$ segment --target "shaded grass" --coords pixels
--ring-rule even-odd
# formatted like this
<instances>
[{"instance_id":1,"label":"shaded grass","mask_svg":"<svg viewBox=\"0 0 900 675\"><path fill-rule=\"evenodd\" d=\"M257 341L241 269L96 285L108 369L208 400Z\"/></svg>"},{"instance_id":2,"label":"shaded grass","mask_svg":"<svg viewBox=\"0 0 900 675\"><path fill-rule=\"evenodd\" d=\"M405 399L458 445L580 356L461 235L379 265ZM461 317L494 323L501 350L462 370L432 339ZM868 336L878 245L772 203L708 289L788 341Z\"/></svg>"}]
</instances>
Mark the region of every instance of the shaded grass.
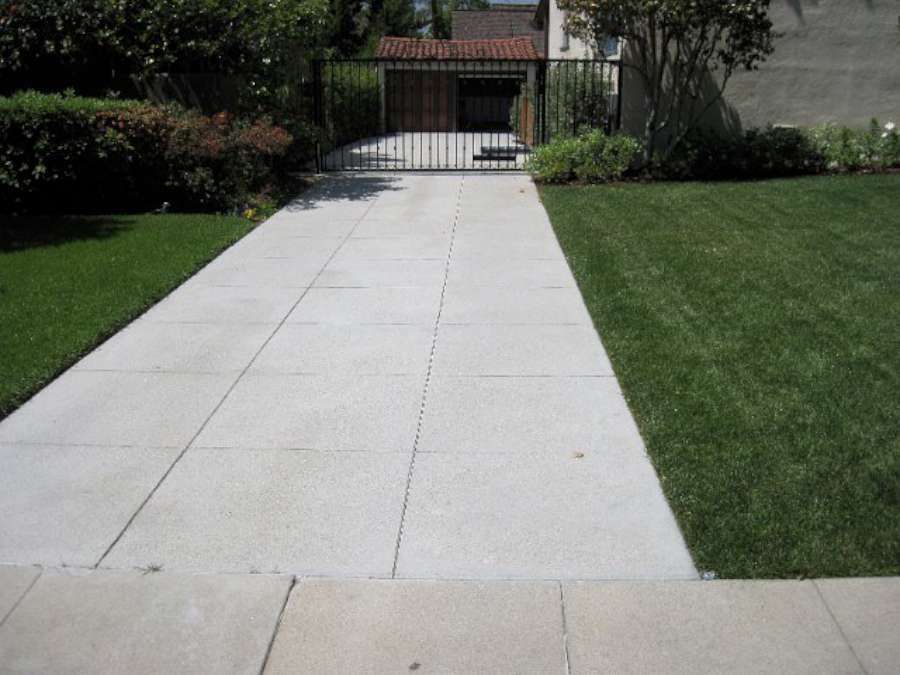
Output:
<instances>
[{"instance_id":1,"label":"shaded grass","mask_svg":"<svg viewBox=\"0 0 900 675\"><path fill-rule=\"evenodd\" d=\"M743 183L703 183L543 188L543 200L626 394L698 567L728 577L777 577L899 574L900 570L900 176L854 176Z\"/></svg>"},{"instance_id":2,"label":"shaded grass","mask_svg":"<svg viewBox=\"0 0 900 675\"><path fill-rule=\"evenodd\" d=\"M252 228L252 223L236 217L192 214L71 217L0 217L0 405L0 418L4 417L82 355L190 276L194 271Z\"/></svg>"}]
</instances>

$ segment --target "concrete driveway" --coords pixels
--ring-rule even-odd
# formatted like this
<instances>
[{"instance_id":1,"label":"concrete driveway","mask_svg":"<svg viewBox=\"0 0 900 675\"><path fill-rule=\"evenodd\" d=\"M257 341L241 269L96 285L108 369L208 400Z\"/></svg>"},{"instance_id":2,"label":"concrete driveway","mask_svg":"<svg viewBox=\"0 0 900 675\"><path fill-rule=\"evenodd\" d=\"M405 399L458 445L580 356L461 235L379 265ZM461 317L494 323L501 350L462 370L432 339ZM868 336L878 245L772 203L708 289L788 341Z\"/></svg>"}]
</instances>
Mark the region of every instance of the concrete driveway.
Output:
<instances>
[{"instance_id":1,"label":"concrete driveway","mask_svg":"<svg viewBox=\"0 0 900 675\"><path fill-rule=\"evenodd\" d=\"M268 221L0 424L0 673L287 673L488 672L493 673L896 672L900 580L697 582L693 566L596 333L531 183L521 176L333 177Z\"/></svg>"},{"instance_id":2,"label":"concrete driveway","mask_svg":"<svg viewBox=\"0 0 900 675\"><path fill-rule=\"evenodd\" d=\"M0 424L1 561L15 563L226 572L266 572L374 577L475 579L508 578L632 579L691 578L696 573L599 340L532 184L522 176L333 177L275 216Z\"/></svg>"}]
</instances>

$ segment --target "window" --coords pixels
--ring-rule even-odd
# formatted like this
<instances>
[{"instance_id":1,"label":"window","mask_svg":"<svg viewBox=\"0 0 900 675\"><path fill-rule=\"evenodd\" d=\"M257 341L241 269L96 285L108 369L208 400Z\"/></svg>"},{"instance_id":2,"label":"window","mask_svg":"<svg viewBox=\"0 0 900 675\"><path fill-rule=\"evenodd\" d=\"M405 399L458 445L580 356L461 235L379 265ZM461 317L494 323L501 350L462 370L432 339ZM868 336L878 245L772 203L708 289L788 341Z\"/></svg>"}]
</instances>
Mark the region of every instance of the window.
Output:
<instances>
[{"instance_id":1,"label":"window","mask_svg":"<svg viewBox=\"0 0 900 675\"><path fill-rule=\"evenodd\" d=\"M619 56L620 45L620 41L618 37L607 36L599 41L599 48L603 56L610 58Z\"/></svg>"}]
</instances>

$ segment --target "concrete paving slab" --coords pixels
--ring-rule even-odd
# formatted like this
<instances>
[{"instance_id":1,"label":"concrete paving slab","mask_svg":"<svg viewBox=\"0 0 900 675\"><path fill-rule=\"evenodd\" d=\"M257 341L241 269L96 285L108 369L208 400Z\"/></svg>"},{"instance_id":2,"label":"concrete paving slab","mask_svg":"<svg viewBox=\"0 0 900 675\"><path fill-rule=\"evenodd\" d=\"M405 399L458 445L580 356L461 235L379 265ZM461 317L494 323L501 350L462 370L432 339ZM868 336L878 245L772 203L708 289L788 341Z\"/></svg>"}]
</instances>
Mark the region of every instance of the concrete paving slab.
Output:
<instances>
[{"instance_id":1,"label":"concrete paving slab","mask_svg":"<svg viewBox=\"0 0 900 675\"><path fill-rule=\"evenodd\" d=\"M30 401L0 424L0 442L12 443L25 442L31 443L158 447L182 447L188 443L228 390L235 378L230 375L110 372L70 370L39 393Z\"/></svg>"},{"instance_id":2,"label":"concrete paving slab","mask_svg":"<svg viewBox=\"0 0 900 675\"><path fill-rule=\"evenodd\" d=\"M237 385L198 437L194 445L208 447L280 448L302 449L407 452L411 450L421 403L423 380L421 376L349 376L247 375Z\"/></svg>"},{"instance_id":3,"label":"concrete paving slab","mask_svg":"<svg viewBox=\"0 0 900 675\"><path fill-rule=\"evenodd\" d=\"M311 288L287 319L287 323L318 323L341 324L392 323L419 324L434 327L440 302L441 288L437 286L425 287L347 288Z\"/></svg>"},{"instance_id":4,"label":"concrete paving slab","mask_svg":"<svg viewBox=\"0 0 900 675\"><path fill-rule=\"evenodd\" d=\"M426 325L342 325L320 324L284 324L253 363L250 372L264 374L373 375L419 375L424 382L433 340L433 328Z\"/></svg>"},{"instance_id":5,"label":"concrete paving slab","mask_svg":"<svg viewBox=\"0 0 900 675\"><path fill-rule=\"evenodd\" d=\"M194 576L186 575L95 572L86 576L45 573L0 630L0 666L5 672L82 673L129 673L134 675L157 673L259 673L291 579L263 575L227 576Z\"/></svg>"},{"instance_id":6,"label":"concrete paving slab","mask_svg":"<svg viewBox=\"0 0 900 675\"><path fill-rule=\"evenodd\" d=\"M442 314L442 324L584 324L591 325L591 319L580 296L570 288L526 289L511 287L483 287L458 285L447 289Z\"/></svg>"},{"instance_id":7,"label":"concrete paving slab","mask_svg":"<svg viewBox=\"0 0 900 675\"><path fill-rule=\"evenodd\" d=\"M643 443L616 381L608 377L440 377L434 376L430 384L418 448L422 451L491 453L561 452L643 453Z\"/></svg>"},{"instance_id":8,"label":"concrete paving slab","mask_svg":"<svg viewBox=\"0 0 900 675\"><path fill-rule=\"evenodd\" d=\"M95 565L178 455L180 449L28 445L0 445L0 547L0 563L91 566Z\"/></svg>"},{"instance_id":9,"label":"concrete paving slab","mask_svg":"<svg viewBox=\"0 0 900 675\"><path fill-rule=\"evenodd\" d=\"M454 239L453 256L454 260L473 259L490 266L498 261L522 259L527 260L563 260L563 255L555 240L545 236L507 235L500 236L480 233L458 234Z\"/></svg>"},{"instance_id":10,"label":"concrete paving slab","mask_svg":"<svg viewBox=\"0 0 900 675\"><path fill-rule=\"evenodd\" d=\"M113 567L163 565L163 569L234 572L285 572L322 575L390 576L410 457L403 453L334 453L233 449L192 449L188 451L103 563Z\"/></svg>"},{"instance_id":11,"label":"concrete paving slab","mask_svg":"<svg viewBox=\"0 0 900 675\"><path fill-rule=\"evenodd\" d=\"M497 259L486 265L482 259L466 258L453 258L448 277L448 292L453 292L461 286L511 286L521 289L555 287L575 288L575 281L565 261L561 259L526 260L514 259Z\"/></svg>"},{"instance_id":12,"label":"concrete paving slab","mask_svg":"<svg viewBox=\"0 0 900 675\"><path fill-rule=\"evenodd\" d=\"M390 260L410 260L421 259L446 260L450 247L450 237L439 235L412 235L407 237L357 238L351 238L345 242L335 260L340 263L355 261L375 259Z\"/></svg>"},{"instance_id":13,"label":"concrete paving slab","mask_svg":"<svg viewBox=\"0 0 900 675\"><path fill-rule=\"evenodd\" d=\"M641 456L586 452L581 456L574 452L548 451L540 455L417 454L396 572L400 578L575 578L579 579L696 578L693 564L648 462Z\"/></svg>"},{"instance_id":14,"label":"concrete paving slab","mask_svg":"<svg viewBox=\"0 0 900 675\"><path fill-rule=\"evenodd\" d=\"M434 376L451 375L494 375L611 376L613 372L611 365L593 327L589 325L553 326L541 325L515 325L511 326L459 325L445 324L440 326L436 347L433 370Z\"/></svg>"},{"instance_id":15,"label":"concrete paving slab","mask_svg":"<svg viewBox=\"0 0 900 675\"><path fill-rule=\"evenodd\" d=\"M379 673L416 671L450 673L561 673L566 670L558 587L555 583L525 582L488 583L349 580L339 581L307 579L294 588L268 663L267 673Z\"/></svg>"},{"instance_id":16,"label":"concrete paving slab","mask_svg":"<svg viewBox=\"0 0 900 675\"><path fill-rule=\"evenodd\" d=\"M263 225L223 253L218 260L225 262L253 259L289 259L304 265L313 265L322 266L341 244L341 240L333 238L315 237L287 236L275 231L269 231L267 226Z\"/></svg>"},{"instance_id":17,"label":"concrete paving slab","mask_svg":"<svg viewBox=\"0 0 900 675\"><path fill-rule=\"evenodd\" d=\"M422 236L449 236L453 228L452 218L438 218L428 215L424 215L414 220L399 220L395 219L379 220L368 218L363 219L354 230L351 238L376 238Z\"/></svg>"},{"instance_id":18,"label":"concrete paving slab","mask_svg":"<svg viewBox=\"0 0 900 675\"><path fill-rule=\"evenodd\" d=\"M148 311L142 318L146 321L162 322L219 323L230 324L253 323L278 323L287 315L303 293L303 289L263 287L227 287L190 284L181 287Z\"/></svg>"},{"instance_id":19,"label":"concrete paving slab","mask_svg":"<svg viewBox=\"0 0 900 675\"><path fill-rule=\"evenodd\" d=\"M288 239L319 239L338 240L333 243L338 244L354 231L362 214L355 218L347 220L336 220L326 212L313 216L301 214L290 214L284 215L280 212L261 225L262 230L268 237Z\"/></svg>"},{"instance_id":20,"label":"concrete paving slab","mask_svg":"<svg viewBox=\"0 0 900 675\"><path fill-rule=\"evenodd\" d=\"M671 583L570 583L564 585L569 656L572 672L617 673L858 673L862 671L810 582L719 581Z\"/></svg>"},{"instance_id":21,"label":"concrete paving slab","mask_svg":"<svg viewBox=\"0 0 900 675\"><path fill-rule=\"evenodd\" d=\"M149 371L223 373L237 373L244 369L276 328L277 324L245 324L235 325L213 324L164 324L139 320L117 334L80 361L74 367L80 370Z\"/></svg>"},{"instance_id":22,"label":"concrete paving slab","mask_svg":"<svg viewBox=\"0 0 900 675\"><path fill-rule=\"evenodd\" d=\"M446 264L445 260L366 260L344 261L333 260L324 270L315 282L315 287L377 287L400 286L442 286Z\"/></svg>"},{"instance_id":23,"label":"concrete paving slab","mask_svg":"<svg viewBox=\"0 0 900 675\"><path fill-rule=\"evenodd\" d=\"M33 566L17 566L0 564L0 622L2 622L13 609L41 573L41 569Z\"/></svg>"},{"instance_id":24,"label":"concrete paving slab","mask_svg":"<svg viewBox=\"0 0 900 675\"><path fill-rule=\"evenodd\" d=\"M886 675L900 671L900 577L885 578L829 579L815 580L816 585L847 640L868 675Z\"/></svg>"},{"instance_id":25,"label":"concrete paving slab","mask_svg":"<svg viewBox=\"0 0 900 675\"><path fill-rule=\"evenodd\" d=\"M288 258L249 258L245 257L229 258L213 261L193 277L187 284L194 285L296 288L305 288L310 285L320 271L328 256L321 256L322 260L308 261L300 261Z\"/></svg>"}]
</instances>

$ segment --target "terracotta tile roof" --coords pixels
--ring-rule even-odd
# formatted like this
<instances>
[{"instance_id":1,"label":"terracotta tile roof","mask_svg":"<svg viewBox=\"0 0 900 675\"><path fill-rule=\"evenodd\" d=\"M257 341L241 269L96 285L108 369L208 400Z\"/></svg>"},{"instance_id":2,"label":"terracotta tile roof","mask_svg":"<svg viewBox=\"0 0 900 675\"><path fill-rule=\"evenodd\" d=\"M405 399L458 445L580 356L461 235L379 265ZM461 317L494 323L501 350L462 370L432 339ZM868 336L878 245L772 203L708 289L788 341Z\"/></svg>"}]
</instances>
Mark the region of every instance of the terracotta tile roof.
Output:
<instances>
[{"instance_id":1,"label":"terracotta tile roof","mask_svg":"<svg viewBox=\"0 0 900 675\"><path fill-rule=\"evenodd\" d=\"M538 5L511 5L480 10L454 10L451 14L451 38L458 40L481 40L527 36L531 38L538 53L542 54L544 50L544 32L538 17Z\"/></svg>"},{"instance_id":2,"label":"terracotta tile roof","mask_svg":"<svg viewBox=\"0 0 900 675\"><path fill-rule=\"evenodd\" d=\"M376 58L404 60L475 60L482 59L505 60L536 60L541 58L530 37L520 37L501 39L471 40L447 40L389 37L382 37L376 53Z\"/></svg>"}]
</instances>

